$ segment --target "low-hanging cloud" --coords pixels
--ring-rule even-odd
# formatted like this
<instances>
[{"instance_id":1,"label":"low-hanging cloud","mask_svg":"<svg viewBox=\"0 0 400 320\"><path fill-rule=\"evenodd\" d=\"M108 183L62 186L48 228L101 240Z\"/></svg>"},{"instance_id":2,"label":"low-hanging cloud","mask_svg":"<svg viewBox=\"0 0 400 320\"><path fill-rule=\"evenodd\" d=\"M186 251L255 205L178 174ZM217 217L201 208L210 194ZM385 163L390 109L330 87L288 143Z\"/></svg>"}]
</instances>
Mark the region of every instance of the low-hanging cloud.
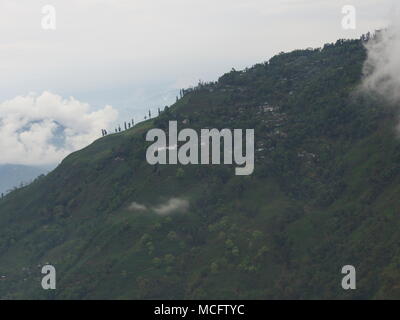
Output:
<instances>
[{"instance_id":1,"label":"low-hanging cloud","mask_svg":"<svg viewBox=\"0 0 400 320\"><path fill-rule=\"evenodd\" d=\"M35 165L57 164L67 155L88 145L101 135L101 128L107 128L118 118L118 113L112 106L106 106L102 109L95 111L91 110L90 106L71 97L67 99L49 92L44 92L40 95L32 94L25 96L19 96L7 101L0 103L0 151L0 164L10 163L14 164Z\"/></svg>"},{"instance_id":2,"label":"low-hanging cloud","mask_svg":"<svg viewBox=\"0 0 400 320\"><path fill-rule=\"evenodd\" d=\"M174 197L176 198L171 198L164 202L158 205L149 207L143 204L137 203L138 202L133 202L129 205L128 210L133 211L147 211L151 212L152 211L161 216L165 216L170 215L176 213L184 213L188 211L190 204L188 200L180 198Z\"/></svg>"},{"instance_id":3,"label":"low-hanging cloud","mask_svg":"<svg viewBox=\"0 0 400 320\"><path fill-rule=\"evenodd\" d=\"M183 213L187 211L189 207L189 203L187 200L178 198L171 198L166 202L154 208L154 211L159 215L163 215L161 216L168 215L174 213Z\"/></svg>"},{"instance_id":4,"label":"low-hanging cloud","mask_svg":"<svg viewBox=\"0 0 400 320\"><path fill-rule=\"evenodd\" d=\"M128 208L128 210L133 211L144 211L148 210L147 206L136 202L132 202Z\"/></svg>"},{"instance_id":5,"label":"low-hanging cloud","mask_svg":"<svg viewBox=\"0 0 400 320\"><path fill-rule=\"evenodd\" d=\"M366 44L368 56L364 66L364 80L362 86L365 92L378 94L386 98L388 102L395 103L400 102L400 16L400 10L395 11L393 21L387 29L377 32L376 36Z\"/></svg>"}]
</instances>

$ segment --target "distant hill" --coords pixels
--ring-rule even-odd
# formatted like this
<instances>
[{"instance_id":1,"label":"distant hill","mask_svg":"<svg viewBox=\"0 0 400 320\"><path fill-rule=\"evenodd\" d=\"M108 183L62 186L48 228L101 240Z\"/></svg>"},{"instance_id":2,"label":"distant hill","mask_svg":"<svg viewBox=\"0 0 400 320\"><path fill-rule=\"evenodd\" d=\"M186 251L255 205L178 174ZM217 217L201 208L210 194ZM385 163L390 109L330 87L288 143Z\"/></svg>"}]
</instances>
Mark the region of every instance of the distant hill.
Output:
<instances>
[{"instance_id":1,"label":"distant hill","mask_svg":"<svg viewBox=\"0 0 400 320\"><path fill-rule=\"evenodd\" d=\"M400 298L399 282L400 240L400 144L394 129L397 121L396 110L375 97L358 96L354 94L361 81L366 52L360 40L340 41L314 50L298 50L277 55L270 60L242 71L231 70L215 83L203 84L192 90L186 90L182 98L158 117L139 124L129 130L101 138L86 148L69 156L50 174L7 195L0 204L0 298L5 299L205 299L359 299ZM255 128L256 144L255 172L250 176L235 176L233 166L168 165L150 166L145 159L146 148L145 135L150 128L167 128L169 120L177 120L180 128ZM48 262L57 268L57 291L42 291L40 267ZM357 270L357 290L344 291L341 286L343 265L354 265Z\"/></svg>"},{"instance_id":2,"label":"distant hill","mask_svg":"<svg viewBox=\"0 0 400 320\"><path fill-rule=\"evenodd\" d=\"M50 167L43 167L31 166L19 165L8 164L4 165L0 165L0 194L5 193L13 189L13 188L21 186L21 183L24 184L30 183L31 181L40 175L46 173L50 170Z\"/></svg>"}]
</instances>

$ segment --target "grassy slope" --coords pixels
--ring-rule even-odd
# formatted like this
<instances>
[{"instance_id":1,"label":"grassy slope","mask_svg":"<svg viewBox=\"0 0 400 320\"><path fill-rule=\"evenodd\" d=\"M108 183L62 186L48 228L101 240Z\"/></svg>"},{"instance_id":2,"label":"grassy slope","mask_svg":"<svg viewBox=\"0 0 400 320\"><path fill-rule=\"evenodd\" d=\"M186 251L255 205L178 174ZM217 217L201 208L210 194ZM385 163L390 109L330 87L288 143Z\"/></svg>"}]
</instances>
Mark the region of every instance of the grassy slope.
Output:
<instances>
[{"instance_id":1,"label":"grassy slope","mask_svg":"<svg viewBox=\"0 0 400 320\"><path fill-rule=\"evenodd\" d=\"M0 283L0 298L55 298L59 299L98 298L116 299L163 298L399 298L397 265L399 258L398 205L400 148L394 132L395 120L392 110L371 98L352 97L352 93L359 83L365 51L359 41L348 41L326 46L323 50L297 51L275 57L267 64L261 64L243 72L232 72L223 76L218 83L187 95L159 117L138 125L127 131L100 139L86 148L67 157L57 169L44 178L10 194L0 202L0 275L7 275ZM165 128L169 120L176 119L183 128L182 119L190 119L190 126L196 129L208 127L255 128L257 148L264 149L256 153L256 172L250 177L235 177L230 166L162 166L155 168L146 164L144 135L151 126ZM179 197L190 200L190 212L164 217L151 212L134 212L127 209L132 201L152 206L172 198ZM58 290L46 293L40 287L40 264L52 263L57 267ZM358 270L358 291L346 292L340 288L341 266L352 263ZM258 106L266 101L281 108L273 113L264 112Z\"/></svg>"}]
</instances>

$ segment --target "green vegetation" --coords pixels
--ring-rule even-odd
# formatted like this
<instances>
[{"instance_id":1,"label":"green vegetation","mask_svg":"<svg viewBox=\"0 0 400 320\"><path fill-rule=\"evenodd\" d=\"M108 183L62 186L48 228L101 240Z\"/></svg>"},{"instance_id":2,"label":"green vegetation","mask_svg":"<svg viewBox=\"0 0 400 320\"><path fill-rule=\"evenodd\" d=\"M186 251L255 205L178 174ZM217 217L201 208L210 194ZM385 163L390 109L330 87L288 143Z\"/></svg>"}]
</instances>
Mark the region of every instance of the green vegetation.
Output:
<instances>
[{"instance_id":1,"label":"green vegetation","mask_svg":"<svg viewBox=\"0 0 400 320\"><path fill-rule=\"evenodd\" d=\"M105 136L86 148L67 157L57 169L27 186L12 192L0 201L0 277L0 298L5 299L221 299L316 299L399 298L400 264L400 218L397 214L400 202L400 144L395 131L397 118L394 109L378 99L354 94L360 82L366 53L361 40L341 41L321 49L296 51L276 56L269 61L242 71L231 70L215 83L201 84L193 90L184 90L177 102L158 116L123 132ZM256 144L256 164L253 176L235 176L233 166L149 166L145 159L147 143L144 137L150 127L168 128L168 120L178 120L179 128L255 128ZM172 198L185 198L191 203L188 212L161 216L150 210L128 209L133 202L152 208ZM49 292L41 289L40 265L52 263L57 268L57 290ZM348 263L357 267L357 291L344 291L341 287L341 268Z\"/></svg>"}]
</instances>

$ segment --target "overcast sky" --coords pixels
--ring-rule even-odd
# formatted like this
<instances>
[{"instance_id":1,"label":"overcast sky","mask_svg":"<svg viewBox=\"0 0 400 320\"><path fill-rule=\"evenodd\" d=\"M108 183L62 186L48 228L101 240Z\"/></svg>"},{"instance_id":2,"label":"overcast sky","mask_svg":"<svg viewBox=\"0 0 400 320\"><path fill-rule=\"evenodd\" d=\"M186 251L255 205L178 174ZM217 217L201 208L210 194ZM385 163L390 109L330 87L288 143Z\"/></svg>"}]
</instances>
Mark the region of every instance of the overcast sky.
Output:
<instances>
[{"instance_id":1,"label":"overcast sky","mask_svg":"<svg viewBox=\"0 0 400 320\"><path fill-rule=\"evenodd\" d=\"M18 148L7 156L0 154L0 163L18 163L33 164L58 162L67 153L92 141L102 127L109 129L126 117L142 118L146 109L173 103L178 89L194 85L200 80L214 80L232 68L241 69L269 59L274 54L299 48L318 47L341 38L358 38L361 34L387 26L396 0L159 0L0 0L0 146L3 150L17 144ZM343 17L342 10L343 5L353 5L357 10L357 26L355 30L343 30L341 22ZM43 30L42 25L42 7L51 4L56 10L56 30ZM88 128L71 122L71 112L86 118L89 123ZM65 131L62 142L54 143L54 133L60 132L59 123ZM41 148L32 159L26 156L39 143ZM47 116L49 108L55 109L51 116Z\"/></svg>"}]
</instances>

